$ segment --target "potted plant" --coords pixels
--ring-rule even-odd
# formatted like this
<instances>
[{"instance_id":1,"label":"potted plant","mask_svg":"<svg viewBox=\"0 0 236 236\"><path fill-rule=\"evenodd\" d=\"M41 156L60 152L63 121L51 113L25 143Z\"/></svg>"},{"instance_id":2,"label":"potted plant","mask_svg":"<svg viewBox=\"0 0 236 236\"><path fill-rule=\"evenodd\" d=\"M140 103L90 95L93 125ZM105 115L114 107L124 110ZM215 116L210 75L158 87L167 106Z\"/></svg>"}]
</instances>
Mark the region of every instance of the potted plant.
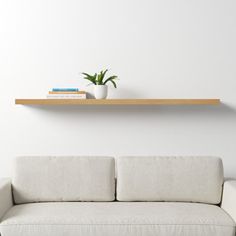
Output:
<instances>
[{"instance_id":1,"label":"potted plant","mask_svg":"<svg viewBox=\"0 0 236 236\"><path fill-rule=\"evenodd\" d=\"M112 83L115 88L117 88L116 82L115 81L117 78L116 74L105 79L105 76L108 70L106 68L106 70L99 72L101 73L96 73L93 75L91 75L87 73L81 73L84 75L84 79L89 80L94 86L94 95L96 99L105 99L107 96L108 92L108 88L107 84L108 82Z\"/></svg>"}]
</instances>

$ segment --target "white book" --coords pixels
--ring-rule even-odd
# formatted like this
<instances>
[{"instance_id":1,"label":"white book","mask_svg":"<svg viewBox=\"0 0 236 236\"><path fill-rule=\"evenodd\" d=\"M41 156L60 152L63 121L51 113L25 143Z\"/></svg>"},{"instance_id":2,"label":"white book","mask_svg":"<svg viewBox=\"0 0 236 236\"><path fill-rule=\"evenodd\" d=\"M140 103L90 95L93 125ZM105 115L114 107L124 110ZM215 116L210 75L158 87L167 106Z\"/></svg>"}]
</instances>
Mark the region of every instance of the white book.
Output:
<instances>
[{"instance_id":1,"label":"white book","mask_svg":"<svg viewBox=\"0 0 236 236\"><path fill-rule=\"evenodd\" d=\"M47 97L49 99L86 99L86 94L48 94Z\"/></svg>"}]
</instances>

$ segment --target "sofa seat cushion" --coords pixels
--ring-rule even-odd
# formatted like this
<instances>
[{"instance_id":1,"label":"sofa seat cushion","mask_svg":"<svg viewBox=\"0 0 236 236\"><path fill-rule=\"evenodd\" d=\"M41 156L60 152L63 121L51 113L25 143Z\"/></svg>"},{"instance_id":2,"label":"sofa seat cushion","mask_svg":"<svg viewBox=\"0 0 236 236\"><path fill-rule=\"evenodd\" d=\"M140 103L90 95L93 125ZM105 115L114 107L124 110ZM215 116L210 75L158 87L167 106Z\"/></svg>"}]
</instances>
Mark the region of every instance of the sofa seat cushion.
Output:
<instances>
[{"instance_id":1,"label":"sofa seat cushion","mask_svg":"<svg viewBox=\"0 0 236 236\"><path fill-rule=\"evenodd\" d=\"M89 202L64 202L60 203L33 203L14 206L4 217L0 225L0 231L2 236L70 236L159 236L227 236L235 236L235 223L226 212L217 206L197 203L174 203L152 202Z\"/></svg>"}]
</instances>

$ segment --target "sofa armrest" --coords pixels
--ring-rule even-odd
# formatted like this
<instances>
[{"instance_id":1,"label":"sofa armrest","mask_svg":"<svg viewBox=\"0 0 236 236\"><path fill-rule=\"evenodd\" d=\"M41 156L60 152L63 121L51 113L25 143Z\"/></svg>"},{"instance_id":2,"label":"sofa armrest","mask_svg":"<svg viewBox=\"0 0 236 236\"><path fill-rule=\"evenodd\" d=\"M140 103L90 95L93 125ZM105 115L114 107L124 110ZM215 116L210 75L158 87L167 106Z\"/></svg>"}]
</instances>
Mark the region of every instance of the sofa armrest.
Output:
<instances>
[{"instance_id":1,"label":"sofa armrest","mask_svg":"<svg viewBox=\"0 0 236 236\"><path fill-rule=\"evenodd\" d=\"M234 220L236 223L236 180L228 180L224 182L223 194L221 206Z\"/></svg>"},{"instance_id":2,"label":"sofa armrest","mask_svg":"<svg viewBox=\"0 0 236 236\"><path fill-rule=\"evenodd\" d=\"M0 179L0 220L4 215L13 205L12 193L11 186L11 180L9 179Z\"/></svg>"}]
</instances>

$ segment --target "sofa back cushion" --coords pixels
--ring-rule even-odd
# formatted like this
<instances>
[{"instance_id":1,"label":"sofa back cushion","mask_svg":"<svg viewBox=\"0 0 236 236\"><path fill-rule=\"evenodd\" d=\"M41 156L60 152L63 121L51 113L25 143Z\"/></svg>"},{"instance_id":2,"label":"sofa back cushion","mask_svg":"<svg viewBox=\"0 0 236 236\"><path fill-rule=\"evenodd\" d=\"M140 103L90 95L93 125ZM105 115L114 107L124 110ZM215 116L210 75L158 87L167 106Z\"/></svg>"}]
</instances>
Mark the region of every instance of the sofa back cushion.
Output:
<instances>
[{"instance_id":1,"label":"sofa back cushion","mask_svg":"<svg viewBox=\"0 0 236 236\"><path fill-rule=\"evenodd\" d=\"M20 157L16 158L13 179L13 195L16 204L33 202L64 201L113 201L115 197L115 166L114 159L110 157L69 157Z\"/></svg>"},{"instance_id":2,"label":"sofa back cushion","mask_svg":"<svg viewBox=\"0 0 236 236\"><path fill-rule=\"evenodd\" d=\"M220 203L221 199L223 179L223 166L220 158L208 157L120 157L117 161L117 200L122 201L173 201L196 202L214 204Z\"/></svg>"}]
</instances>

